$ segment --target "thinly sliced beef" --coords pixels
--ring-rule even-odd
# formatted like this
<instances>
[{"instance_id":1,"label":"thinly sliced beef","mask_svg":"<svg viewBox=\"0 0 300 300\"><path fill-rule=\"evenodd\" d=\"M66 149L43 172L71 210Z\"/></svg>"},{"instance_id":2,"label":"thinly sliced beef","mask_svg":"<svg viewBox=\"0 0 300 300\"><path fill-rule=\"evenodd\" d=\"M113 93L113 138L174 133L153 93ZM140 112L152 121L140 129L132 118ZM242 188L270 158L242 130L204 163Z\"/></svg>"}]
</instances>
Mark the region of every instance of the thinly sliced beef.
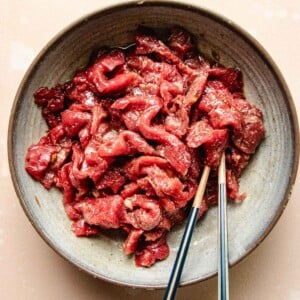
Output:
<instances>
[{"instance_id":1,"label":"thinly sliced beef","mask_svg":"<svg viewBox=\"0 0 300 300\"><path fill-rule=\"evenodd\" d=\"M162 146L162 151L159 152L161 156L165 157L174 168L181 174L185 175L190 165L190 156L185 145L179 138L172 134L166 131L163 126L157 125L153 125L152 121L162 108L162 102L156 97L147 98L138 96L130 96L132 97L123 98L118 101L114 103L113 107L119 109L125 109L129 106L134 105L143 105L144 109L140 114L138 119L136 120L137 124L137 128L146 139L153 140L161 143L163 147Z\"/></svg>"},{"instance_id":2,"label":"thinly sliced beef","mask_svg":"<svg viewBox=\"0 0 300 300\"><path fill-rule=\"evenodd\" d=\"M219 81L209 81L199 104L199 110L207 113L210 122L213 128L219 129L226 128L229 126L237 130L241 130L243 123L243 117L241 113L234 105L234 100L232 95L226 87Z\"/></svg>"},{"instance_id":3,"label":"thinly sliced beef","mask_svg":"<svg viewBox=\"0 0 300 300\"><path fill-rule=\"evenodd\" d=\"M219 163L221 155L227 146L228 144L228 129L213 129L209 124L207 120L203 119L203 120L197 122L192 125L186 139L187 139L187 145L192 148L196 148L202 145L204 146L206 156L205 160L205 164L213 167L217 167Z\"/></svg>"},{"instance_id":4,"label":"thinly sliced beef","mask_svg":"<svg viewBox=\"0 0 300 300\"><path fill-rule=\"evenodd\" d=\"M126 181L125 176L121 173L123 173L122 169L121 169L117 167L116 168L112 168L106 171L95 184L96 188L99 190L101 190L109 188L115 194L117 194L121 189L124 185Z\"/></svg>"},{"instance_id":5,"label":"thinly sliced beef","mask_svg":"<svg viewBox=\"0 0 300 300\"><path fill-rule=\"evenodd\" d=\"M165 62L155 62L151 59L146 56L142 55L134 55L129 58L128 63L131 69L135 70L140 76L140 81L135 91L136 94L138 90L141 95L146 95L151 94L155 96L159 96L163 99L166 104L170 102L175 96L184 94L184 83L183 78L178 71L176 67L172 65Z\"/></svg>"},{"instance_id":6,"label":"thinly sliced beef","mask_svg":"<svg viewBox=\"0 0 300 300\"><path fill-rule=\"evenodd\" d=\"M131 155L137 152L146 154L147 155L155 154L155 150L148 144L146 140L139 135L140 134L127 130L125 130L116 135L114 139L110 138L104 143L100 145L97 152L102 157L120 156L125 155Z\"/></svg>"},{"instance_id":7,"label":"thinly sliced beef","mask_svg":"<svg viewBox=\"0 0 300 300\"><path fill-rule=\"evenodd\" d=\"M76 189L75 188L72 184L69 175L72 164L73 163L69 162L62 167L58 173L56 179L56 186L62 190L63 194L63 201L64 205L71 203L75 200Z\"/></svg>"},{"instance_id":8,"label":"thinly sliced beef","mask_svg":"<svg viewBox=\"0 0 300 300\"><path fill-rule=\"evenodd\" d=\"M139 251L136 251L135 258L135 262L137 266L149 267L154 264L157 260L162 260L166 258L169 254L169 246L167 245L165 236L162 237L162 238L157 241L147 243L145 248Z\"/></svg>"},{"instance_id":9,"label":"thinly sliced beef","mask_svg":"<svg viewBox=\"0 0 300 300\"><path fill-rule=\"evenodd\" d=\"M164 169L169 169L170 171L170 165L167 161L166 159L160 157L154 156L148 156L144 155L146 156L141 156L137 158L132 159L126 166L125 168L126 172L126 175L132 180L136 179L142 176L147 174L146 172L146 168L148 167L155 166L153 165L160 167Z\"/></svg>"},{"instance_id":10,"label":"thinly sliced beef","mask_svg":"<svg viewBox=\"0 0 300 300\"><path fill-rule=\"evenodd\" d=\"M160 40L152 36L141 34L136 34L136 54L141 55L151 54L154 53L162 59L167 62L176 66L179 71L183 74L193 77L195 76L195 71L183 63L183 61L168 47Z\"/></svg>"},{"instance_id":11,"label":"thinly sliced beef","mask_svg":"<svg viewBox=\"0 0 300 300\"><path fill-rule=\"evenodd\" d=\"M184 59L185 56L187 52L195 47L192 41L191 35L185 30L183 28L175 27L171 29L171 33L168 39L168 45L176 54L176 55L182 59Z\"/></svg>"},{"instance_id":12,"label":"thinly sliced beef","mask_svg":"<svg viewBox=\"0 0 300 300\"><path fill-rule=\"evenodd\" d=\"M63 205L66 214L72 222L71 229L77 237L97 235L107 229L123 231L127 236L122 247L126 255L135 255L136 266L150 267L157 261L165 259L169 253L166 237L172 227L186 220L204 165L210 165L211 171L199 213L199 219L212 206L218 203L217 170L221 154L226 153L227 197L241 202L246 196L239 193L239 178L265 134L262 112L243 97L242 73L238 69L211 65L209 61L200 55L190 33L178 27L171 30L168 39L164 42L141 29L136 35L135 44L127 48L104 48L94 53L87 67L77 71L71 80L51 88L41 87L34 93L34 101L40 108L49 130L38 142L28 148L25 160L25 171L46 188L56 186L63 193Z\"/></svg>"},{"instance_id":13,"label":"thinly sliced beef","mask_svg":"<svg viewBox=\"0 0 300 300\"><path fill-rule=\"evenodd\" d=\"M234 106L240 111L243 117L243 127L240 131L237 127L233 133L233 142L237 148L245 153L250 154L254 153L257 147L265 135L265 131L262 118L262 112L258 108L251 104L247 100L240 98L235 98Z\"/></svg>"},{"instance_id":14,"label":"thinly sliced beef","mask_svg":"<svg viewBox=\"0 0 300 300\"><path fill-rule=\"evenodd\" d=\"M99 233L99 227L93 226L88 224L82 219L81 219L77 221L74 221L71 227L72 232L73 231L75 235L79 237L86 236L90 236L95 235Z\"/></svg>"},{"instance_id":15,"label":"thinly sliced beef","mask_svg":"<svg viewBox=\"0 0 300 300\"><path fill-rule=\"evenodd\" d=\"M38 145L32 145L28 150L26 157L26 165L25 167L27 172L34 178L39 181L43 179L48 170L51 163L54 159L55 155L58 153L60 148L58 146L50 145L36 144Z\"/></svg>"},{"instance_id":16,"label":"thinly sliced beef","mask_svg":"<svg viewBox=\"0 0 300 300\"><path fill-rule=\"evenodd\" d=\"M238 182L237 177L233 171L229 169L230 170L226 170L226 177L227 191L229 198L234 199L238 201L241 201L245 199L246 195L245 193L241 194L238 193L239 189L239 185Z\"/></svg>"},{"instance_id":17,"label":"thinly sliced beef","mask_svg":"<svg viewBox=\"0 0 300 300\"><path fill-rule=\"evenodd\" d=\"M73 155L72 159L73 161L72 170L74 177L78 180L83 180L89 178L93 180L95 182L99 181L98 180L104 173L107 169L109 165L108 161L98 156L96 160L91 164L89 164L84 153L78 144L74 144L73 147Z\"/></svg>"},{"instance_id":18,"label":"thinly sliced beef","mask_svg":"<svg viewBox=\"0 0 300 300\"><path fill-rule=\"evenodd\" d=\"M142 236L144 231L140 229L132 229L129 233L125 241L124 242L123 247L125 254L129 255L134 253L136 251L140 237Z\"/></svg>"},{"instance_id":19,"label":"thinly sliced beef","mask_svg":"<svg viewBox=\"0 0 300 300\"><path fill-rule=\"evenodd\" d=\"M164 128L158 125L151 125L151 122L158 112L160 108L157 104L148 108L141 116L139 125L139 129L144 136L148 139L160 142L162 145L162 151L158 152L164 157L165 157L178 173L184 175L186 174L191 163L190 155L185 145L179 138L172 134L167 132Z\"/></svg>"},{"instance_id":20,"label":"thinly sliced beef","mask_svg":"<svg viewBox=\"0 0 300 300\"><path fill-rule=\"evenodd\" d=\"M124 200L124 204L126 209L124 216L124 220L123 222L131 224L134 228L145 230L150 230L156 227L159 223L162 217L161 210L159 204L156 200L150 198L144 195L136 194L130 197L129 197Z\"/></svg>"},{"instance_id":21,"label":"thinly sliced beef","mask_svg":"<svg viewBox=\"0 0 300 300\"><path fill-rule=\"evenodd\" d=\"M221 156L222 154L225 150L228 145L228 130L225 130L222 132L215 133L215 139L210 143L208 143L204 145L206 156L205 160L205 164L211 167L216 168L217 168L220 162Z\"/></svg>"},{"instance_id":22,"label":"thinly sliced beef","mask_svg":"<svg viewBox=\"0 0 300 300\"><path fill-rule=\"evenodd\" d=\"M34 94L35 102L38 106L42 107L42 114L47 123L50 129L60 124L61 120L60 116L60 112L65 108L65 101L66 97L65 92L65 86L68 86L67 82L64 86L59 84L49 90L47 87L42 87L37 90Z\"/></svg>"},{"instance_id":23,"label":"thinly sliced beef","mask_svg":"<svg viewBox=\"0 0 300 300\"><path fill-rule=\"evenodd\" d=\"M249 162L250 156L250 154L245 153L233 147L232 147L230 152L226 154L226 162L228 167L230 167L238 177L240 176L243 169L245 169Z\"/></svg>"},{"instance_id":24,"label":"thinly sliced beef","mask_svg":"<svg viewBox=\"0 0 300 300\"><path fill-rule=\"evenodd\" d=\"M86 72L82 71L78 71L73 79L71 84L67 87L66 91L66 95L68 99L78 103L80 103L86 106L93 107L99 100L97 96L96 97L97 90L92 83L90 83L87 79L87 77Z\"/></svg>"},{"instance_id":25,"label":"thinly sliced beef","mask_svg":"<svg viewBox=\"0 0 300 300\"><path fill-rule=\"evenodd\" d=\"M207 120L203 119L202 120L195 123L190 127L189 132L186 138L187 144L188 146L192 148L196 148L204 144L211 143L223 136L226 136L227 130L225 129L215 129L209 124Z\"/></svg>"},{"instance_id":26,"label":"thinly sliced beef","mask_svg":"<svg viewBox=\"0 0 300 300\"><path fill-rule=\"evenodd\" d=\"M135 79L137 78L135 74L126 70L122 72L116 74L110 78L110 76L114 70L118 67L125 65L125 59L124 55L120 50L116 50L102 56L87 70L87 77L88 81L94 84L100 94L105 94L118 93L125 90L129 87L128 86L132 85Z\"/></svg>"},{"instance_id":27,"label":"thinly sliced beef","mask_svg":"<svg viewBox=\"0 0 300 300\"><path fill-rule=\"evenodd\" d=\"M198 71L196 76L189 87L189 88L185 96L183 101L184 107L186 107L188 111L188 113L191 107L200 97L202 95L205 88L208 76L209 68L209 64L208 62L204 62L201 66L201 67Z\"/></svg>"},{"instance_id":28,"label":"thinly sliced beef","mask_svg":"<svg viewBox=\"0 0 300 300\"><path fill-rule=\"evenodd\" d=\"M67 136L72 138L76 137L81 129L91 120L91 116L89 113L80 111L68 110L66 110L61 113L62 120L62 124L65 132Z\"/></svg>"},{"instance_id":29,"label":"thinly sliced beef","mask_svg":"<svg viewBox=\"0 0 300 300\"><path fill-rule=\"evenodd\" d=\"M124 200L118 195L113 196L108 196L104 198L94 198L86 199L83 201L76 204L75 208L82 214L85 221L87 223L90 225L97 225L101 227L106 229L113 228L120 228L120 218L123 211L124 204Z\"/></svg>"},{"instance_id":30,"label":"thinly sliced beef","mask_svg":"<svg viewBox=\"0 0 300 300\"><path fill-rule=\"evenodd\" d=\"M166 118L165 119L165 128L168 132L173 134L179 138L180 138L186 134L188 128L189 122L189 113L184 105L182 96L179 96L175 98L169 103L169 108L170 106L172 107L168 109L168 114Z\"/></svg>"},{"instance_id":31,"label":"thinly sliced beef","mask_svg":"<svg viewBox=\"0 0 300 300\"><path fill-rule=\"evenodd\" d=\"M146 267L150 267L158 260L162 260L166 258L169 254L170 250L168 244L167 244L165 236L162 237L162 238L157 241L147 243L145 248L144 249L140 251L136 251L135 258L135 264L138 266Z\"/></svg>"},{"instance_id":32,"label":"thinly sliced beef","mask_svg":"<svg viewBox=\"0 0 300 300\"><path fill-rule=\"evenodd\" d=\"M169 176L165 171L154 165L154 166L149 167L145 170L147 174L149 179L148 179L158 197L171 197L173 201L177 207L184 207L187 203L194 195L196 191L195 186L191 185L183 184L178 178L173 176Z\"/></svg>"},{"instance_id":33,"label":"thinly sliced beef","mask_svg":"<svg viewBox=\"0 0 300 300\"><path fill-rule=\"evenodd\" d=\"M242 93L243 85L242 73L240 70L232 68L218 67L214 67L209 70L209 77L212 78L216 79L220 81L227 87L230 92L238 92Z\"/></svg>"}]
</instances>

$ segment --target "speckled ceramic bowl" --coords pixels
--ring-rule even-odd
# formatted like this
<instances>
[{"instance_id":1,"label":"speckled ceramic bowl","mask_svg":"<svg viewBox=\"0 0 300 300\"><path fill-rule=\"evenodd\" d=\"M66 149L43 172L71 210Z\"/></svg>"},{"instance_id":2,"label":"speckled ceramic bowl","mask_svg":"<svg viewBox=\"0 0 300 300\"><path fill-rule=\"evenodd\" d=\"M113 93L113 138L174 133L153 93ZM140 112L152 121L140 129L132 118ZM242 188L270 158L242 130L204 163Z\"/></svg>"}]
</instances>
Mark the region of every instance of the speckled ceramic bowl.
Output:
<instances>
[{"instance_id":1,"label":"speckled ceramic bowl","mask_svg":"<svg viewBox=\"0 0 300 300\"><path fill-rule=\"evenodd\" d=\"M228 209L229 227L229 259L231 265L237 263L259 244L270 231L286 206L296 174L299 150L298 123L293 103L287 87L277 67L263 48L244 31L227 19L206 10L184 4L155 1L138 1L108 8L85 17L58 34L41 52L35 60L26 74L17 93L11 115L8 142L10 169L15 187L21 203L29 219L46 242L66 259L94 276L116 283L130 286L152 288L161 288L166 286L184 226L179 227L169 235L170 253L168 258L148 269L135 267L133 260L125 256L120 247L122 240L120 236L105 235L98 238L76 238L70 230L70 222L66 216L62 204L62 195L55 189L47 191L24 171L24 159L28 146L37 141L46 129L41 113L33 101L33 93L40 86L52 86L58 82L63 82L70 78L76 69L85 66L93 49L106 45L113 46L122 46L132 42L134 33L139 25L145 25L157 29L163 33L165 29L177 24L184 27L196 37L200 51L210 58L219 60L223 65L238 67L243 71L245 84L245 93L249 100L263 111L267 135L241 179L241 192L246 192L248 196L243 203L230 205ZM206 279L216 274L217 268L217 210L212 208L197 226L193 238L182 277L182 286Z\"/></svg>"}]
</instances>

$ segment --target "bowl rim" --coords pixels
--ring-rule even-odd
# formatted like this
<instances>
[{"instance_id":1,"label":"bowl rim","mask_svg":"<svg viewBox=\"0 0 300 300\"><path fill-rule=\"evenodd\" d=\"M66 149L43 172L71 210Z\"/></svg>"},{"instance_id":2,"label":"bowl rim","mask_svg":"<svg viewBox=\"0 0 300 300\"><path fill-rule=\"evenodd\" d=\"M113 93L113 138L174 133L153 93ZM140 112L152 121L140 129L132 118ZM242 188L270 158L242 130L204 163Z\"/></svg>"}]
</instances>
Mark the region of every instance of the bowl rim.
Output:
<instances>
[{"instance_id":1,"label":"bowl rim","mask_svg":"<svg viewBox=\"0 0 300 300\"><path fill-rule=\"evenodd\" d=\"M41 58L63 39L64 35L85 23L95 18L99 18L103 15L116 12L121 9L125 9L139 7L147 7L158 6L181 9L194 12L214 20L233 31L253 48L267 65L273 73L280 88L286 97L290 116L292 122L294 150L293 155L293 162L287 187L282 202L272 220L262 233L260 237L248 248L242 256L229 265L234 266L248 256L254 250L258 247L271 231L278 221L284 210L291 196L297 173L299 161L299 124L296 109L290 92L286 82L277 65L262 45L258 41L239 25L232 21L228 18L206 7L198 5L193 5L182 2L183 0L178 1L158 0L134 0L126 3L118 3L106 6L104 8L95 10L76 19L53 36L39 52L32 62L22 78L13 101L9 119L7 146L8 154L9 167L13 185L20 203L28 219L43 240L60 256L80 269L91 275L104 281L122 286L149 289L162 289L166 287L168 283L151 285L143 284L132 284L101 275L91 270L86 268L77 260L72 259L67 253L52 241L33 219L29 209L24 202L20 188L13 158L13 148L14 118L17 111L19 100L26 84ZM217 275L217 271L214 271L201 278L190 280L180 283L180 287L193 284L207 280Z\"/></svg>"}]
</instances>

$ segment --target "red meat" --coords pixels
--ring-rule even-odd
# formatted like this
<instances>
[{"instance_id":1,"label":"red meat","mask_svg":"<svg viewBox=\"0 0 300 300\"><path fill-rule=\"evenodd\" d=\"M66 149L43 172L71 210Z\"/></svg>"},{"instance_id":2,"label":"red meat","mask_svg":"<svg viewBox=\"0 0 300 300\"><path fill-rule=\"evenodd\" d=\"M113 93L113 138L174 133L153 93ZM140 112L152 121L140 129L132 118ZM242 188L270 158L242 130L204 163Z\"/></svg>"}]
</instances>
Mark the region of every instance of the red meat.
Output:
<instances>
[{"instance_id":1,"label":"red meat","mask_svg":"<svg viewBox=\"0 0 300 300\"><path fill-rule=\"evenodd\" d=\"M43 179L51 164L51 163L54 159L55 155L59 152L59 148L58 146L50 145L42 145L36 144L38 145L32 145L28 150L26 157L26 165L25 167L27 172L34 178L39 181Z\"/></svg>"},{"instance_id":2,"label":"red meat","mask_svg":"<svg viewBox=\"0 0 300 300\"><path fill-rule=\"evenodd\" d=\"M168 39L168 44L171 49L176 53L176 55L183 59L188 51L194 48L194 45L191 40L191 36L188 32L183 29L178 27L175 27L171 29L171 33Z\"/></svg>"},{"instance_id":3,"label":"red meat","mask_svg":"<svg viewBox=\"0 0 300 300\"><path fill-rule=\"evenodd\" d=\"M225 86L219 81L209 81L199 104L199 109L204 112L208 114L209 120L212 126L217 129L226 128L229 126L233 127L236 130L241 130L243 122L243 117L241 113L234 105L234 101L233 96Z\"/></svg>"},{"instance_id":4,"label":"red meat","mask_svg":"<svg viewBox=\"0 0 300 300\"><path fill-rule=\"evenodd\" d=\"M249 154L254 153L257 147L262 139L265 135L265 131L262 118L262 114L260 110L246 100L241 98L235 98L234 106L240 111L243 117L243 127L240 131L237 127L233 133L233 141L236 147L245 153Z\"/></svg>"},{"instance_id":5,"label":"red meat","mask_svg":"<svg viewBox=\"0 0 300 300\"><path fill-rule=\"evenodd\" d=\"M111 74L118 67L123 66L125 62L125 58L123 53L119 50L113 51L109 53L102 56L87 70L87 77L88 81L94 84L100 94L105 94L118 93L128 88L133 83L137 76L133 73L124 71L116 74Z\"/></svg>"},{"instance_id":6,"label":"red meat","mask_svg":"<svg viewBox=\"0 0 300 300\"><path fill-rule=\"evenodd\" d=\"M135 262L137 266L149 267L154 264L157 260L162 260L166 258L168 256L169 252L169 246L167 245L165 236L162 237L162 238L157 241L147 243L145 248L142 250L137 251L135 257Z\"/></svg>"},{"instance_id":7,"label":"red meat","mask_svg":"<svg viewBox=\"0 0 300 300\"><path fill-rule=\"evenodd\" d=\"M129 233L123 245L124 253L128 255L129 255L135 252L138 246L138 242L144 231L140 229L132 229Z\"/></svg>"},{"instance_id":8,"label":"red meat","mask_svg":"<svg viewBox=\"0 0 300 300\"><path fill-rule=\"evenodd\" d=\"M192 199L196 192L201 171L206 164L212 167L199 214L199 218L213 205L218 205L217 170L221 154L226 151L227 196L240 202L246 196L239 193L239 178L265 134L262 112L244 98L242 74L240 70L221 66L212 66L199 53L191 35L183 29L177 27L172 29L169 37L165 43L155 36L138 32L135 39L136 45L126 49L101 49L91 60L87 68L77 71L70 81L50 88L41 87L34 94L35 103L40 107L49 130L37 143L28 148L25 160L26 172L48 189L54 185L62 191L65 213L72 222L71 229L77 237L100 234L103 229L115 229L125 231L127 236L122 247L126 255L134 254L136 266L150 267L157 261L165 259L169 253L166 237L172 227L184 221L187 217Z\"/></svg>"},{"instance_id":9,"label":"red meat","mask_svg":"<svg viewBox=\"0 0 300 300\"><path fill-rule=\"evenodd\" d=\"M79 237L84 236L91 236L99 233L99 228L95 226L92 226L86 223L85 222L83 219L79 219L81 220L75 221L73 223L71 229L74 233L75 235Z\"/></svg>"},{"instance_id":10,"label":"red meat","mask_svg":"<svg viewBox=\"0 0 300 300\"><path fill-rule=\"evenodd\" d=\"M120 219L123 209L124 201L120 196L116 195L114 196L110 196L103 198L98 198L86 199L83 201L78 203L75 207L78 211L82 213L85 222L91 225L97 225L101 227L106 229L111 228L116 228L120 227Z\"/></svg>"},{"instance_id":11,"label":"red meat","mask_svg":"<svg viewBox=\"0 0 300 300\"><path fill-rule=\"evenodd\" d=\"M150 230L156 227L159 223L162 217L161 209L158 202L144 195L135 194L134 196L126 198L124 201L124 206L125 204L126 211L123 218L124 218L123 222L130 224L134 227L138 229L146 230Z\"/></svg>"}]
</instances>

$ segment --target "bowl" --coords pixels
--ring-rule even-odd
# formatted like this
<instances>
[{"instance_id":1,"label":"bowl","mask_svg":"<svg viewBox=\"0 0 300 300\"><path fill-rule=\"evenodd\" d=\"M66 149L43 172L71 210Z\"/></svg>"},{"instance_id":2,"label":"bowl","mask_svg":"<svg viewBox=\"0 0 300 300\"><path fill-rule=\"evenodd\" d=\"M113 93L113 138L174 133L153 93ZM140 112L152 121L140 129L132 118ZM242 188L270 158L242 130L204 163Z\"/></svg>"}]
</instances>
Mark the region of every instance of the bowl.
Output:
<instances>
[{"instance_id":1,"label":"bowl","mask_svg":"<svg viewBox=\"0 0 300 300\"><path fill-rule=\"evenodd\" d=\"M76 238L70 229L70 222L63 209L61 193L54 189L47 191L26 173L24 159L28 146L36 142L44 133L47 128L40 111L34 103L32 94L41 86L52 86L70 79L76 70L86 65L92 51L103 46L122 46L132 43L134 34L139 24L150 27L162 32L176 24L186 29L194 35L200 50L206 57L218 61L226 66L238 67L243 71L246 97L263 111L266 137L241 178L240 191L248 193L246 200L239 204L232 204L228 206L229 263L234 265L251 252L270 232L287 204L297 171L299 152L299 136L298 123L294 105L288 88L277 67L265 50L246 32L226 18L204 9L177 2L163 1L134 1L129 3L113 6L86 16L65 29L49 42L33 62L21 83L15 98L10 119L8 146L10 169L14 185L21 204L30 221L45 241L62 256L80 268L96 277L118 284L136 287L151 288L162 288L166 286L183 230L184 225L176 227L169 235L170 254L167 259L149 268L137 268L134 264L133 260L124 255L121 249L122 237L115 234L111 235L107 234L96 238ZM204 280L216 274L217 270L217 208L211 208L206 215L196 226L180 285L185 285Z\"/></svg>"}]
</instances>

